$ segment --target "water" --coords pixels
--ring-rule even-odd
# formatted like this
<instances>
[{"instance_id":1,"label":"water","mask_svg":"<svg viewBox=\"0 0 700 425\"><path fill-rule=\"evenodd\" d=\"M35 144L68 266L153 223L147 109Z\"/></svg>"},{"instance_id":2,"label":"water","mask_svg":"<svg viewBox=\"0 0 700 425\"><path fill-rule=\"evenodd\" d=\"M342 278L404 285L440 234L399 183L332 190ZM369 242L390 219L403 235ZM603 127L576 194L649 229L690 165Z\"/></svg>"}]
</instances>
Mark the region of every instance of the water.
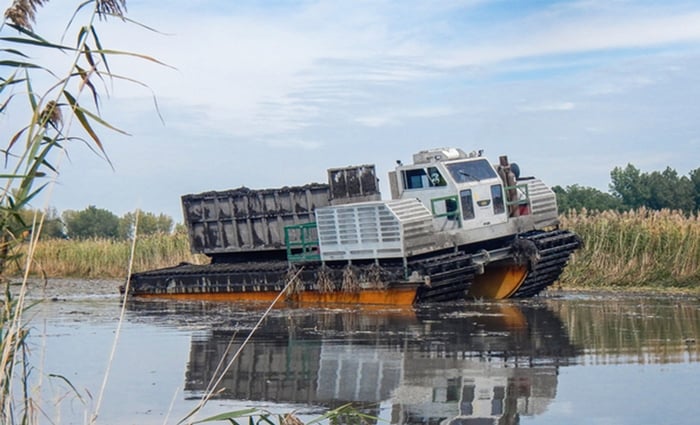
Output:
<instances>
[{"instance_id":1,"label":"water","mask_svg":"<svg viewBox=\"0 0 700 425\"><path fill-rule=\"evenodd\" d=\"M38 423L81 424L97 407L105 372L110 372L99 409L98 424L152 424L177 423L194 407L206 390L222 358L229 366L214 397L196 419L251 406L278 414L293 411L306 422L332 408L348 403L390 423L419 424L697 424L700 412L695 393L700 386L700 299L693 297L559 294L527 301L466 303L406 309L302 308L274 308L234 362L233 355L264 313L264 307L226 304L135 301L128 303L113 361L109 361L121 307L114 282L54 281L46 288L33 288L33 297L46 296L51 299L30 310L32 379L35 397L42 407Z\"/></svg>"}]
</instances>

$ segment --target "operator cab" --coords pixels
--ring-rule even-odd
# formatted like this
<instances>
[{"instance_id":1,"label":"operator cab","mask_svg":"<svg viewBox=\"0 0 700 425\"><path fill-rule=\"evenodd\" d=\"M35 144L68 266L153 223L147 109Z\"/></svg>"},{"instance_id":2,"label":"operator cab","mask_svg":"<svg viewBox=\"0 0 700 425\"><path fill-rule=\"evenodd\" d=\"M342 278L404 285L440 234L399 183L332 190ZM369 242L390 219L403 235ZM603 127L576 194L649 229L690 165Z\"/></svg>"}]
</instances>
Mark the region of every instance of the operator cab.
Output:
<instances>
[{"instance_id":1,"label":"operator cab","mask_svg":"<svg viewBox=\"0 0 700 425\"><path fill-rule=\"evenodd\" d=\"M395 175L390 178L396 182L392 190L393 198L404 199L418 198L432 213L438 230L461 229L472 229L504 223L508 220L503 181L494 168L480 151L468 154L457 148L446 148L419 152L413 156L414 163L410 165L399 164L396 168Z\"/></svg>"}]
</instances>

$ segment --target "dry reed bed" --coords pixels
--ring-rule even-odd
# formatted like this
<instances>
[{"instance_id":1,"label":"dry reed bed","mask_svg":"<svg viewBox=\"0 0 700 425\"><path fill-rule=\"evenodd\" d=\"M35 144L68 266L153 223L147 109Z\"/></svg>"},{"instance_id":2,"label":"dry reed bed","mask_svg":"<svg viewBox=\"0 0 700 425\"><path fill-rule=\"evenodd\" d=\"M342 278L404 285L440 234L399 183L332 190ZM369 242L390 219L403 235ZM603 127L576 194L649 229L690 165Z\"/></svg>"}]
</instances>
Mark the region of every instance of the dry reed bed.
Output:
<instances>
[{"instance_id":1,"label":"dry reed bed","mask_svg":"<svg viewBox=\"0 0 700 425\"><path fill-rule=\"evenodd\" d=\"M35 252L32 270L35 274L44 274L51 277L111 278L126 278L131 248L131 241L121 241L106 239L74 240L50 239L40 241ZM138 238L135 247L133 271L141 271L164 267L173 266L183 261L198 264L208 262L205 256L191 254L187 235L183 234L168 235L163 233ZM18 273L16 269L9 273Z\"/></svg>"},{"instance_id":2,"label":"dry reed bed","mask_svg":"<svg viewBox=\"0 0 700 425\"><path fill-rule=\"evenodd\" d=\"M584 247L573 256L561 279L562 285L567 288L650 287L664 287L677 288L700 287L700 215L689 216L673 211L654 211L642 209L623 213L609 211L570 213L562 217L563 226L579 234L584 241ZM51 277L125 278L131 246L129 241L98 239L81 241L61 240L45 240L38 244L33 270ZM139 271L175 265L183 261L200 264L208 262L205 256L191 254L186 234L165 235L144 236L137 240L133 269Z\"/></svg>"},{"instance_id":3,"label":"dry reed bed","mask_svg":"<svg viewBox=\"0 0 700 425\"><path fill-rule=\"evenodd\" d=\"M585 246L574 255L560 280L565 287L643 287L700 288L700 215L686 215L681 212L666 210L657 211L640 209L622 213L610 211L570 213L562 217L562 224L582 237Z\"/></svg>"}]
</instances>

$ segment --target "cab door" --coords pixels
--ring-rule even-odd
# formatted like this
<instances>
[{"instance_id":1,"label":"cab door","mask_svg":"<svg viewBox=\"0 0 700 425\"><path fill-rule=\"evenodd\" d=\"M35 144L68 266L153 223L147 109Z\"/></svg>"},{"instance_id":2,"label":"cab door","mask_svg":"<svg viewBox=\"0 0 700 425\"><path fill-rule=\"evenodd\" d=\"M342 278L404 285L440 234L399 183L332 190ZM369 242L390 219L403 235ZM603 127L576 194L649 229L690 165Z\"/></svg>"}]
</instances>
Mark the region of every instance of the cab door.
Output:
<instances>
[{"instance_id":1,"label":"cab door","mask_svg":"<svg viewBox=\"0 0 700 425\"><path fill-rule=\"evenodd\" d=\"M507 218L503 189L502 185L498 183L491 184L474 184L461 188L460 193L460 202L462 221L463 228L478 228L506 222Z\"/></svg>"}]
</instances>

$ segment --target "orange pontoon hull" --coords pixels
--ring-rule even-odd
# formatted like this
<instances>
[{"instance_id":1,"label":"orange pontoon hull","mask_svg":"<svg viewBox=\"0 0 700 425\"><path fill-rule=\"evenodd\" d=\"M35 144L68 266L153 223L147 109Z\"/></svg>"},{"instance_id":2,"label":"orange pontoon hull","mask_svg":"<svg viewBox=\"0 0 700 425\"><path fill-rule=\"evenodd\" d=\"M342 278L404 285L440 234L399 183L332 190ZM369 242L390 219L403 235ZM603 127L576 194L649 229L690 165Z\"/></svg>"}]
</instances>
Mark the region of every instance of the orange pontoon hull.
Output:
<instances>
[{"instance_id":1,"label":"orange pontoon hull","mask_svg":"<svg viewBox=\"0 0 700 425\"><path fill-rule=\"evenodd\" d=\"M415 300L417 287L402 287L387 289L364 289L357 292L345 292L341 291L333 292L301 291L279 299L289 302L295 302L307 304L349 304L405 306L412 305ZM196 293L173 293L139 294L139 298L151 298L185 300L227 301L242 302L261 302L272 303L280 293L272 291L251 291L246 292Z\"/></svg>"}]
</instances>

